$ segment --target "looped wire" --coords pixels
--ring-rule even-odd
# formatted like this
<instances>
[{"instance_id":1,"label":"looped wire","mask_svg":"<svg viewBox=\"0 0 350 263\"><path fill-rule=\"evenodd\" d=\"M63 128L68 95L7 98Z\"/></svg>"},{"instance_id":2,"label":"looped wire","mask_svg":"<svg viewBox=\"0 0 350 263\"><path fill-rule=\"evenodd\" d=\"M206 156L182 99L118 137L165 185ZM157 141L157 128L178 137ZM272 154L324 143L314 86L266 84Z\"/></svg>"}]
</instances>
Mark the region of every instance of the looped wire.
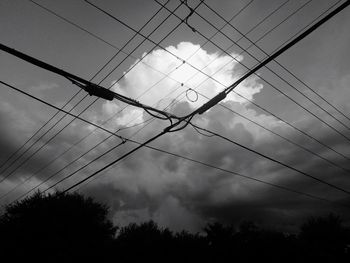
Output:
<instances>
[{"instance_id":1,"label":"looped wire","mask_svg":"<svg viewBox=\"0 0 350 263\"><path fill-rule=\"evenodd\" d=\"M198 99L198 95L197 91L196 91L191 88L190 88L186 90L186 98L191 102L196 102ZM195 99L191 99L188 94L190 94L188 93L192 91L196 96Z\"/></svg>"}]
</instances>

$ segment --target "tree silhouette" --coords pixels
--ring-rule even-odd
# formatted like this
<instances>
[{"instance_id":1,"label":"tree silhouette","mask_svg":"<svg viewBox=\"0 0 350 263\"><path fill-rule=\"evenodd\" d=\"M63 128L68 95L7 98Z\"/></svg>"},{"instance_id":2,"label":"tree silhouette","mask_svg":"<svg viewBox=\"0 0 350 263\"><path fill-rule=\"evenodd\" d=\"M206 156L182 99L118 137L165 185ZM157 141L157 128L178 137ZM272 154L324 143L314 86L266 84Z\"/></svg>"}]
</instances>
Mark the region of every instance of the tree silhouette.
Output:
<instances>
[{"instance_id":1,"label":"tree silhouette","mask_svg":"<svg viewBox=\"0 0 350 263\"><path fill-rule=\"evenodd\" d=\"M224 225L220 223L216 222L207 224L204 228L204 232L206 233L206 237L208 244L211 261L220 262L228 258L232 258L237 256L235 252L236 246L234 238L235 232L235 228L231 225Z\"/></svg>"},{"instance_id":2,"label":"tree silhouette","mask_svg":"<svg viewBox=\"0 0 350 263\"><path fill-rule=\"evenodd\" d=\"M309 258L318 258L319 261L324 262L340 262L345 260L346 254L346 246L350 243L349 234L349 230L342 225L342 221L340 217L333 214L329 214L328 216L320 217L312 217L305 222L301 227L301 230L299 236L301 242L303 246L304 252Z\"/></svg>"},{"instance_id":3,"label":"tree silhouette","mask_svg":"<svg viewBox=\"0 0 350 263\"><path fill-rule=\"evenodd\" d=\"M159 227L153 220L139 224L132 223L120 229L116 236L117 228L107 219L108 211L106 206L77 194L66 194L58 193L45 195L38 192L30 197L14 204L6 206L4 211L0 218L0 250L2 259L7 258L13 262L35 261L64 262L145 262L257 262L261 261L272 262L350 262L349 253L346 249L350 242L349 229L343 226L339 217L332 214L325 217L311 218L301 226L299 235L289 235L276 231L263 229L248 221L241 223L237 228L232 225L226 225L219 223L210 223L205 226L202 233L193 234L185 231L175 233L166 228Z\"/></svg>"},{"instance_id":4,"label":"tree silhouette","mask_svg":"<svg viewBox=\"0 0 350 263\"><path fill-rule=\"evenodd\" d=\"M69 262L95 259L100 262L108 258L108 252L114 237L116 229L107 218L108 210L106 206L95 202L90 198L85 198L78 194L66 194L58 193L45 195L38 192L30 197L23 200L7 206L4 213L0 218L1 248L3 249L2 256L15 259L47 261L54 262Z\"/></svg>"},{"instance_id":5,"label":"tree silhouette","mask_svg":"<svg viewBox=\"0 0 350 263\"><path fill-rule=\"evenodd\" d=\"M173 249L173 235L171 231L167 228L161 228L153 221L150 221L139 224L132 223L127 226L121 228L116 239L116 246L118 251L120 251L120 257L122 262L136 262L148 259L154 262L160 262L166 260L170 253Z\"/></svg>"}]
</instances>

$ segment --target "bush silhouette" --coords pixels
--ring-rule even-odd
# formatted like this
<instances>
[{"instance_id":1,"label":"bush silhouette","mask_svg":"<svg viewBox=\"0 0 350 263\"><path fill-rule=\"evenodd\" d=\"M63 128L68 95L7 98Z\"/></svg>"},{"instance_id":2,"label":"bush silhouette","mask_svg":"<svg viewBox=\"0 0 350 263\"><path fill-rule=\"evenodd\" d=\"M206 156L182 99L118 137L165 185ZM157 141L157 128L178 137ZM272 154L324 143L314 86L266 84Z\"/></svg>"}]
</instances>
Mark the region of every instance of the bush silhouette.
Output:
<instances>
[{"instance_id":1,"label":"bush silhouette","mask_svg":"<svg viewBox=\"0 0 350 263\"><path fill-rule=\"evenodd\" d=\"M108 210L106 206L95 202L90 198L85 198L78 194L64 194L58 193L45 195L38 192L30 197L6 207L4 212L0 219L1 247L3 251L2 255L15 256L15 259L35 259L41 261L40 258L46 261L55 262L64 262L81 261L84 259L99 259L100 263L103 259L108 257L108 250L113 240L116 229L107 218Z\"/></svg>"}]
</instances>

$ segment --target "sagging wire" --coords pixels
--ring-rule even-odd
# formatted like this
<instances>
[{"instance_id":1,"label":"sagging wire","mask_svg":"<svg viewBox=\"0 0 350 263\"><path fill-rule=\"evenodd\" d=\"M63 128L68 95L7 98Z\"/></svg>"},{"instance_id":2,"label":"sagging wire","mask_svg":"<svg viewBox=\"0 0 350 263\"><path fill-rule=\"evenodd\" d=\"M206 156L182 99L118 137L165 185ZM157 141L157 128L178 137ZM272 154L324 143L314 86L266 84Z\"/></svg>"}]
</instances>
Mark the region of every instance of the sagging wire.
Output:
<instances>
[{"instance_id":1,"label":"sagging wire","mask_svg":"<svg viewBox=\"0 0 350 263\"><path fill-rule=\"evenodd\" d=\"M189 18L193 15L195 11L194 8L193 8L189 5L187 0L180 0L180 2L184 4L190 11L190 13L181 21L184 23L195 33L198 31L192 26L188 23ZM200 0L199 6L203 1L205 0Z\"/></svg>"},{"instance_id":2,"label":"sagging wire","mask_svg":"<svg viewBox=\"0 0 350 263\"><path fill-rule=\"evenodd\" d=\"M0 43L0 50L15 56L29 63L59 75L67 79L79 87L87 92L91 96L96 96L111 101L115 99L126 103L133 106L141 108L148 112L151 115L156 118L164 120L169 120L173 125L173 120L177 120L182 119L174 115L143 104L136 100L117 93L111 90L98 85L93 83L73 74L52 65L33 57L7 46Z\"/></svg>"},{"instance_id":3,"label":"sagging wire","mask_svg":"<svg viewBox=\"0 0 350 263\"><path fill-rule=\"evenodd\" d=\"M196 128L198 127L192 123L190 123L191 127L198 133L206 137L213 137L216 135L212 134L207 134L203 133L200 129Z\"/></svg>"},{"instance_id":4,"label":"sagging wire","mask_svg":"<svg viewBox=\"0 0 350 263\"><path fill-rule=\"evenodd\" d=\"M163 120L169 120L172 125L173 123L173 119L177 120L181 119L174 115L143 104L138 101L114 92L111 90L104 88L92 83L90 84L84 84L71 78L66 76L66 78L72 82L75 85L81 88L87 92L91 96L95 96L111 101L116 99L129 105L141 108L147 112L150 115L155 118Z\"/></svg>"},{"instance_id":5,"label":"sagging wire","mask_svg":"<svg viewBox=\"0 0 350 263\"><path fill-rule=\"evenodd\" d=\"M194 115L193 114L189 114L191 115L184 117L178 121L175 125L170 126L164 129L165 132L167 133L176 132L184 129L190 124L192 119L193 119ZM171 129L177 126L182 123L185 122L185 124L184 124L178 128L176 129Z\"/></svg>"}]
</instances>

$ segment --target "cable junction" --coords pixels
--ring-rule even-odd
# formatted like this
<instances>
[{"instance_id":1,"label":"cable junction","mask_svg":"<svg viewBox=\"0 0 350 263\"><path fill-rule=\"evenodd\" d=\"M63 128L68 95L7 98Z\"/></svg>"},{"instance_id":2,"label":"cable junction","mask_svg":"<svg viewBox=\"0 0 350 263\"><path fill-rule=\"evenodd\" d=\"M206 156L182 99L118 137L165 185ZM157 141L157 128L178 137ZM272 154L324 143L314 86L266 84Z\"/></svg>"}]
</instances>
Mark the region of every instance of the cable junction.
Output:
<instances>
[{"instance_id":1,"label":"cable junction","mask_svg":"<svg viewBox=\"0 0 350 263\"><path fill-rule=\"evenodd\" d=\"M58 68L21 52L0 43L0 50L15 56L29 63L64 77L69 80L75 85L84 90L91 96L96 96L96 97L111 101L115 99L135 107L141 108L153 117L164 120L168 120L173 124L173 120L177 120L181 119L174 115L143 104L136 100L125 96L96 84L93 83L73 74Z\"/></svg>"},{"instance_id":2,"label":"cable junction","mask_svg":"<svg viewBox=\"0 0 350 263\"><path fill-rule=\"evenodd\" d=\"M124 159L140 148L144 147L189 161L199 164L231 174L251 180L283 190L305 196L314 199L339 205L348 207L348 205L303 192L283 186L252 177L228 170L187 157L174 153L167 151L148 145L151 142L155 140L165 134L171 132L172 128L176 127L182 121L178 121L178 122L171 125L166 128L161 132L155 136L143 143L138 142L134 140L125 138L114 133L100 126L73 114L65 111L45 101L19 89L7 83L0 80L0 83L16 91L34 99L49 106L65 113L78 119L101 129L119 138L123 138L123 140L117 147L125 141L132 142L139 145L133 149L107 165L101 168L89 176L79 181L73 185L67 188L61 193L63 194L82 184L83 182L87 181L116 163ZM192 124L189 119L187 122L186 127L189 123L197 131L201 130L209 134L200 133L205 136L209 137L216 136L220 136L220 135ZM74 172L61 179L53 185L47 188L45 191L51 189L59 183L64 181L72 176L77 172L84 168L92 162L86 165ZM19 197L14 201L10 203L12 204L19 200L27 194L27 192ZM109 152L115 148L114 146L113 148L107 151L106 153ZM224 139L228 138L222 137ZM28 193L32 191L30 190Z\"/></svg>"}]
</instances>

